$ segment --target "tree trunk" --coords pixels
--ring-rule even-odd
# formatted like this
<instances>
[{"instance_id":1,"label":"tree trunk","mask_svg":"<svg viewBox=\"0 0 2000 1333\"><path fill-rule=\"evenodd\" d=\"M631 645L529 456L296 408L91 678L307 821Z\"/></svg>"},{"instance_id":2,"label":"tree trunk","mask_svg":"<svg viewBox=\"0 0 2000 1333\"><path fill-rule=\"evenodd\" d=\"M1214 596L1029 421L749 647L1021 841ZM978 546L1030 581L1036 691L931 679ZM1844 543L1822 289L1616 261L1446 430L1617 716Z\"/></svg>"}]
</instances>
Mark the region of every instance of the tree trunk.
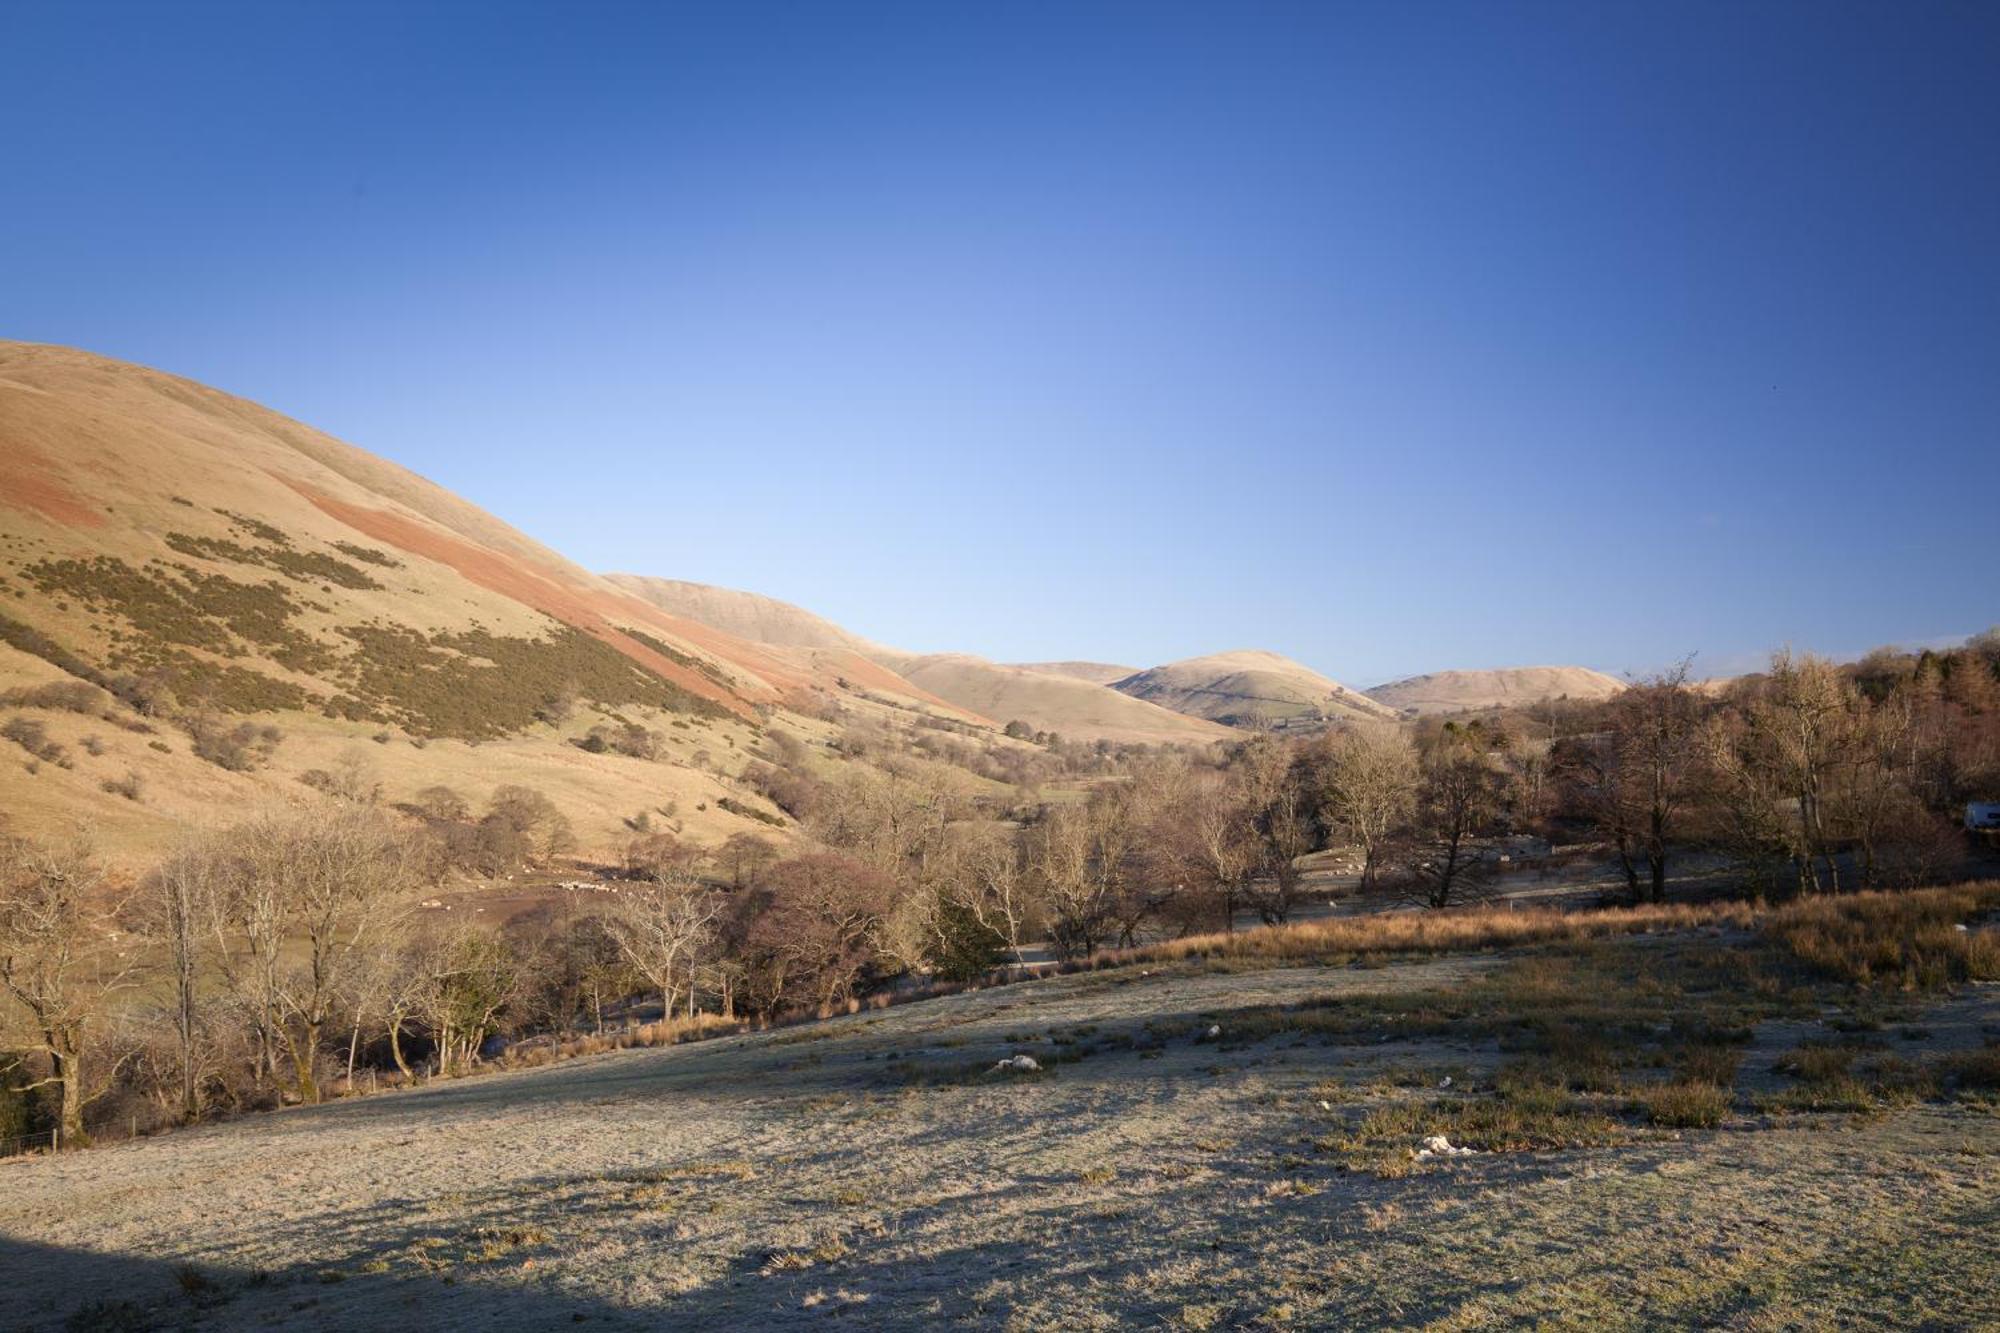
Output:
<instances>
[{"instance_id":1,"label":"tree trunk","mask_svg":"<svg viewBox=\"0 0 2000 1333\"><path fill-rule=\"evenodd\" d=\"M1666 901L1666 813L1656 804L1651 812L1651 831L1647 851L1651 882L1651 900L1658 905Z\"/></svg>"},{"instance_id":2,"label":"tree trunk","mask_svg":"<svg viewBox=\"0 0 2000 1333\"><path fill-rule=\"evenodd\" d=\"M403 1053L400 1041L400 1034L402 1015L398 1013L392 1015L388 1028L388 1034L392 1059L400 1072L406 1080L414 1079L414 1075Z\"/></svg>"},{"instance_id":3,"label":"tree trunk","mask_svg":"<svg viewBox=\"0 0 2000 1333\"><path fill-rule=\"evenodd\" d=\"M1619 860L1627 881L1629 898L1635 903L1642 899L1636 865L1631 853L1628 837L1621 832L1617 840L1617 845Z\"/></svg>"},{"instance_id":4,"label":"tree trunk","mask_svg":"<svg viewBox=\"0 0 2000 1333\"><path fill-rule=\"evenodd\" d=\"M195 982L191 949L187 946L185 933L177 924L177 998L176 1031L179 1047L181 1083L181 1113L184 1123L193 1123L200 1115L194 1055L194 1020Z\"/></svg>"},{"instance_id":5,"label":"tree trunk","mask_svg":"<svg viewBox=\"0 0 2000 1333\"><path fill-rule=\"evenodd\" d=\"M65 1147L86 1147L89 1140L84 1128L83 1115L82 1059L80 1051L72 1049L65 1052L51 1051L52 1074L57 1079L60 1090L58 1121L60 1141Z\"/></svg>"},{"instance_id":6,"label":"tree trunk","mask_svg":"<svg viewBox=\"0 0 2000 1333\"><path fill-rule=\"evenodd\" d=\"M309 1022L305 1026L305 1039L303 1043L296 1041L288 1026L283 1035L294 1064L297 1088L302 1101L307 1104L317 1103L321 1098L314 1071L320 1035L319 1023Z\"/></svg>"}]
</instances>

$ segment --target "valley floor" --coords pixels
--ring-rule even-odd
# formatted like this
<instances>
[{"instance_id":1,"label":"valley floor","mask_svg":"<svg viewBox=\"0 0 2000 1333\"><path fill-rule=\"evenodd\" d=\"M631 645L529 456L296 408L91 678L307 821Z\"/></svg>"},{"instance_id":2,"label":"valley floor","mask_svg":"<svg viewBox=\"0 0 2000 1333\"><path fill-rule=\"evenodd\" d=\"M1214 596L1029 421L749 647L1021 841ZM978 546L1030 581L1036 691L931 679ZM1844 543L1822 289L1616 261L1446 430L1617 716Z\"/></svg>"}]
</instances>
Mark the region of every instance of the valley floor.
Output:
<instances>
[{"instance_id":1,"label":"valley floor","mask_svg":"<svg viewBox=\"0 0 2000 1333\"><path fill-rule=\"evenodd\" d=\"M1329 1149L1369 1105L1445 1097L1488 1078L1505 1057L1490 1036L1408 1035L1389 1021L1400 1004L1479 985L1507 960L1483 955L1366 967L1128 969L1068 976L752 1036L602 1057L241 1121L61 1158L0 1164L0 1328L315 1328L782 1327L826 1322L895 1328L1658 1326L1963 1328L2000 1325L2000 1118L1990 1103L1930 1099L1870 1115L1775 1113L1758 1098L1780 1082L1773 1063L1821 1020L1802 1014L1762 1022L1744 1049L1732 1109L1719 1128L1638 1133L1611 1146L1470 1156L1369 1171ZM1973 1048L2000 1022L2000 988L1989 983L1905 1016L1908 1043ZM1339 1037L1269 1024L1288 1005L1354 1019ZM1024 1050L1048 1067L1042 1073L992 1073L995 1060ZM1638 957L1658 942L1637 938L1606 947Z\"/></svg>"}]
</instances>

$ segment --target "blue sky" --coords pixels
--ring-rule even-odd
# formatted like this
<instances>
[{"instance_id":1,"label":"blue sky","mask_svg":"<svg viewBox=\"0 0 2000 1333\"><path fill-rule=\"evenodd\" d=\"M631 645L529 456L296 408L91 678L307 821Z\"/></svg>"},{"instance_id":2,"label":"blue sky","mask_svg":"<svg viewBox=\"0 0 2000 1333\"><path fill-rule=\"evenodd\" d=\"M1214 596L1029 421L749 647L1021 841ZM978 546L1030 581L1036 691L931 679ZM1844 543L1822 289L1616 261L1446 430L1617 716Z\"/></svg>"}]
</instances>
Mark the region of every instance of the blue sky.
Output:
<instances>
[{"instance_id":1,"label":"blue sky","mask_svg":"<svg viewBox=\"0 0 2000 1333\"><path fill-rule=\"evenodd\" d=\"M1355 684L1441 668L1561 661L1644 671L1695 650L1708 670L1738 669L1779 643L1836 652L1969 633L1999 619L2000 7L1982 4L776 4L772 5L9 5L0 43L0 336L71 344L169 369L262 401L414 468L588 565L755 588L910 649L1150 663L1243 645L1278 649Z\"/></svg>"}]
</instances>

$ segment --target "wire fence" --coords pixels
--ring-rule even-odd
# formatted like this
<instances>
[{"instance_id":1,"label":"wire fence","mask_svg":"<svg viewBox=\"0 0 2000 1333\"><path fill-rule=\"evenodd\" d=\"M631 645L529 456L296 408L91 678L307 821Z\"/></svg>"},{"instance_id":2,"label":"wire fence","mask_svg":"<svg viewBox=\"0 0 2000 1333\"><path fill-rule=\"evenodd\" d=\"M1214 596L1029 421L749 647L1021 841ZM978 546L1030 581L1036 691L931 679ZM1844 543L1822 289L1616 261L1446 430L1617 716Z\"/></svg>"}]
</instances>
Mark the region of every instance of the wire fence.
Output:
<instances>
[{"instance_id":1,"label":"wire fence","mask_svg":"<svg viewBox=\"0 0 2000 1333\"><path fill-rule=\"evenodd\" d=\"M59 1146L58 1130L50 1130L32 1134L0 1139L0 1158L4 1158L42 1152L54 1152Z\"/></svg>"}]
</instances>

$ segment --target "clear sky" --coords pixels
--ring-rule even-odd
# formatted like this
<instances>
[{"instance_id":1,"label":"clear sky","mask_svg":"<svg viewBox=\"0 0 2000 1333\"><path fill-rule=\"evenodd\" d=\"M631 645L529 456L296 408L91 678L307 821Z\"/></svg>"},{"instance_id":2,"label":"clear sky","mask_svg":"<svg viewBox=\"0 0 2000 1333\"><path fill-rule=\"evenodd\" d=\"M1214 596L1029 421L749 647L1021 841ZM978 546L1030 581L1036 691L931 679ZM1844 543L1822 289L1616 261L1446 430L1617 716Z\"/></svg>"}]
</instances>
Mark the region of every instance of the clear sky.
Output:
<instances>
[{"instance_id":1,"label":"clear sky","mask_svg":"<svg viewBox=\"0 0 2000 1333\"><path fill-rule=\"evenodd\" d=\"M1645 670L1697 649L1709 671L1738 667L1780 642L1835 652L1967 633L2000 619L2000 5L1984 3L1028 3L593 5L14 3L0 10L0 336L76 345L172 370L261 401L417 469L583 563L766 591L906 648L1150 663L1231 647L1272 647L1355 684L1446 667L1562 662Z\"/></svg>"}]
</instances>

